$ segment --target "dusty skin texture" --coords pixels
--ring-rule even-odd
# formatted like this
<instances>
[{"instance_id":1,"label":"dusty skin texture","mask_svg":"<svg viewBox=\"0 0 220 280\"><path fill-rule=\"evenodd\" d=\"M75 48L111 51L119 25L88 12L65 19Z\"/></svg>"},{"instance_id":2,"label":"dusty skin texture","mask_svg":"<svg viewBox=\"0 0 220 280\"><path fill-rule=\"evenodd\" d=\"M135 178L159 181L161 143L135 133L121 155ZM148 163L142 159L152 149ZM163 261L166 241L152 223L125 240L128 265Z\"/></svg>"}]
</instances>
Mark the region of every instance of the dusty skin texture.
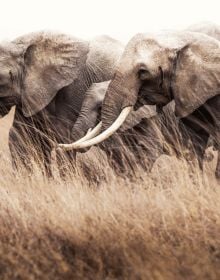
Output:
<instances>
[{"instance_id":1,"label":"dusty skin texture","mask_svg":"<svg viewBox=\"0 0 220 280\"><path fill-rule=\"evenodd\" d=\"M189 167L184 160L178 160L173 157L161 157L157 162L150 175L144 174L137 164L136 176L132 180L117 177L114 172L108 165L108 160L93 147L89 153L80 156L77 169L65 182L61 181L54 165L54 179L48 180L42 176L40 169L36 166L34 175L28 176L26 172L14 175L11 169L7 144L7 137L12 115L0 120L1 149L0 179L0 279L170 279L220 279L220 273L220 188L214 177L216 158L205 167L206 171L203 177L197 167ZM88 173L93 175L93 180L88 181ZM86 166L82 165L86 158L88 162Z\"/></svg>"}]
</instances>

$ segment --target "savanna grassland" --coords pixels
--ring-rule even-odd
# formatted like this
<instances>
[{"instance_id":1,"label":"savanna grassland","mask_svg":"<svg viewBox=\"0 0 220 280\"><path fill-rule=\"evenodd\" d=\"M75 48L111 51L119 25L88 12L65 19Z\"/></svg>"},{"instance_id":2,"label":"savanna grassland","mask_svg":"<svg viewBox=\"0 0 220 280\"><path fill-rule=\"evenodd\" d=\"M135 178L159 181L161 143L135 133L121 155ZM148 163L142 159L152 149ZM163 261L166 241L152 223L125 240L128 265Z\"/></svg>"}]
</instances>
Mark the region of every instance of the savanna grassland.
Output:
<instances>
[{"instance_id":1,"label":"savanna grassland","mask_svg":"<svg viewBox=\"0 0 220 280\"><path fill-rule=\"evenodd\" d=\"M183 160L178 160L174 157L163 156L158 160L150 174L144 173L142 169L137 167L136 174L133 179L126 177L118 177L108 164L108 160L93 148L90 152L79 157L77 170L73 172L63 182L54 166L54 179L46 179L36 165L34 175L29 175L24 171L18 174L13 172L11 168L7 143L8 131L12 118L11 114L0 121L0 133L1 137L0 148L1 152L0 173L0 279L184 279L220 279L220 185L215 181L214 174L216 158L205 165L206 173L202 175L197 166L191 167ZM86 161L88 165L86 171L94 175L94 180L89 180L80 164Z\"/></svg>"}]
</instances>

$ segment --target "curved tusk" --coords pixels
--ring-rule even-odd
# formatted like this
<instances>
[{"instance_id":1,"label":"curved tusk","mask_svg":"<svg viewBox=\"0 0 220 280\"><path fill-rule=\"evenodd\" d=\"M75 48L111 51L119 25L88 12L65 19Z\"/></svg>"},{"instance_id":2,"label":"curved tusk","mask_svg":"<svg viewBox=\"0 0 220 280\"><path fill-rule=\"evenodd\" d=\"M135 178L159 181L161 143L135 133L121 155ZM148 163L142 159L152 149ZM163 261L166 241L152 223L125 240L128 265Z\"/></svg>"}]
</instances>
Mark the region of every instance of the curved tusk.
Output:
<instances>
[{"instance_id":1,"label":"curved tusk","mask_svg":"<svg viewBox=\"0 0 220 280\"><path fill-rule=\"evenodd\" d=\"M101 130L102 122L100 122L94 127L96 128L91 129L91 128L87 131L86 135L75 142L73 143L76 144L77 144L88 140L94 137L99 134ZM63 145L65 145L64 143Z\"/></svg>"},{"instance_id":2,"label":"curved tusk","mask_svg":"<svg viewBox=\"0 0 220 280\"><path fill-rule=\"evenodd\" d=\"M118 117L110 127L97 136L93 138L83 142L79 140L77 140L81 142L76 142L69 144L60 144L57 146L67 151L69 150L76 149L81 149L89 147L97 144L103 141L108 138L118 130L119 128L124 122L129 114L133 109L133 106L128 106L130 107L126 107L123 109Z\"/></svg>"}]
</instances>

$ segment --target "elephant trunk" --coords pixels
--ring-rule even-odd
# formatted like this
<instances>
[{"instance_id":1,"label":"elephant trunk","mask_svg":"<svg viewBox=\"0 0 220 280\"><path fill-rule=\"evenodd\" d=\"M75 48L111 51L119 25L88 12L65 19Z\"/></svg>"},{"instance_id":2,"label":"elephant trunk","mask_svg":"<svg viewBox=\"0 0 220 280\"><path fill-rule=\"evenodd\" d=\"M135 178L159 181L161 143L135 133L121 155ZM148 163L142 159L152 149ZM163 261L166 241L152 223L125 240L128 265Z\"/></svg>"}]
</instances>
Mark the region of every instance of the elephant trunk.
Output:
<instances>
[{"instance_id":1,"label":"elephant trunk","mask_svg":"<svg viewBox=\"0 0 220 280\"><path fill-rule=\"evenodd\" d=\"M117 73L116 74L114 78L109 85L108 89L105 96L103 103L101 115L102 123L102 129L103 131L113 124L113 123L117 118L121 112L125 107L132 106L136 103L137 97L137 93L139 89L137 84L130 78L130 79L126 78L126 80L121 74Z\"/></svg>"},{"instance_id":2,"label":"elephant trunk","mask_svg":"<svg viewBox=\"0 0 220 280\"><path fill-rule=\"evenodd\" d=\"M121 95L120 96L121 91L118 85L113 82L109 85L109 87L107 91L105 99L104 99L101 113L102 123L102 129L103 131L107 129L115 120L120 113L122 109L123 99Z\"/></svg>"}]
</instances>

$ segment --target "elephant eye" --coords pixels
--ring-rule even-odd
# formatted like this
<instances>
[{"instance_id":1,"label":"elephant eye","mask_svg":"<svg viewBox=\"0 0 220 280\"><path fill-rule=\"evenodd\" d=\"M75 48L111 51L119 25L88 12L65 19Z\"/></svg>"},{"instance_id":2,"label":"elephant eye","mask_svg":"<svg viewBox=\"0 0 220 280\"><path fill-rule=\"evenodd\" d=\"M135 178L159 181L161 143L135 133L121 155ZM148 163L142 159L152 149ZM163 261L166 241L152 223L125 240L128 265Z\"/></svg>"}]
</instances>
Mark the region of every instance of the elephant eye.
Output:
<instances>
[{"instance_id":1,"label":"elephant eye","mask_svg":"<svg viewBox=\"0 0 220 280\"><path fill-rule=\"evenodd\" d=\"M140 80L145 80L150 78L150 72L146 69L140 69L138 72L138 76Z\"/></svg>"}]
</instances>

